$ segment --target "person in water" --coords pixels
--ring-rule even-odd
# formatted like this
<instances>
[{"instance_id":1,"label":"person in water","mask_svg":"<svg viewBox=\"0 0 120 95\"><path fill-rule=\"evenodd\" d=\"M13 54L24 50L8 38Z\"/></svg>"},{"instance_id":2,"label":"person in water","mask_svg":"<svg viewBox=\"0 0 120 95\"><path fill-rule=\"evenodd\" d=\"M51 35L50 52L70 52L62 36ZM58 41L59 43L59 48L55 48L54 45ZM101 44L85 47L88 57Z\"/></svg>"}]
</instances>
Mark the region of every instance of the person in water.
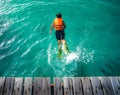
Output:
<instances>
[{"instance_id":1,"label":"person in water","mask_svg":"<svg viewBox=\"0 0 120 95\"><path fill-rule=\"evenodd\" d=\"M62 18L62 16L59 12L57 15L56 13L56 17L53 22L50 29L50 33L52 33L53 27L56 31L56 33L55 33L57 41L58 41L58 48L59 52L62 52L61 46L60 45L62 41L63 46L63 50L67 52L64 53L67 54L68 53L68 49L65 39L64 40L65 36L64 30L66 27L66 25Z\"/></svg>"}]
</instances>

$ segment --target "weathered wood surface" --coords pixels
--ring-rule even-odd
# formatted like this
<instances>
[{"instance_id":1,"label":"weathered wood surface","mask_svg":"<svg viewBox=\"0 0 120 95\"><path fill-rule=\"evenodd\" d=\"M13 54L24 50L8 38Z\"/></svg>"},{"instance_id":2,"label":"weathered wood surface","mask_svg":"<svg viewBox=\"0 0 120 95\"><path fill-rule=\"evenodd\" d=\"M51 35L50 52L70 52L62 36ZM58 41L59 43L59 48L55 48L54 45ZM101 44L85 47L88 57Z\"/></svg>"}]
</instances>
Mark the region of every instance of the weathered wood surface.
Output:
<instances>
[{"instance_id":1,"label":"weathered wood surface","mask_svg":"<svg viewBox=\"0 0 120 95\"><path fill-rule=\"evenodd\" d=\"M72 78L73 82L73 85L74 95L83 95L82 89L82 85L81 80L80 78Z\"/></svg>"},{"instance_id":2,"label":"weathered wood surface","mask_svg":"<svg viewBox=\"0 0 120 95\"><path fill-rule=\"evenodd\" d=\"M23 78L15 78L14 86L13 95L22 95L23 85Z\"/></svg>"},{"instance_id":3,"label":"weathered wood surface","mask_svg":"<svg viewBox=\"0 0 120 95\"><path fill-rule=\"evenodd\" d=\"M48 78L44 78L43 81L43 95L51 95L50 83L50 79Z\"/></svg>"},{"instance_id":4,"label":"weathered wood surface","mask_svg":"<svg viewBox=\"0 0 120 95\"><path fill-rule=\"evenodd\" d=\"M35 77L33 80L32 77L28 77L24 78L20 77L13 78L15 77L0 77L0 95L52 95L54 94L55 95L120 95L120 77L78 77L66 78L68 77L62 78L54 78L54 82L53 87L54 85L54 91L53 90L53 89L51 90L50 82L50 78ZM50 93L53 92L53 93L52 94Z\"/></svg>"},{"instance_id":5,"label":"weathered wood surface","mask_svg":"<svg viewBox=\"0 0 120 95\"><path fill-rule=\"evenodd\" d=\"M3 95L12 95L13 91L14 79L15 78L9 77L7 79L6 77L5 85L3 93Z\"/></svg>"},{"instance_id":6,"label":"weathered wood surface","mask_svg":"<svg viewBox=\"0 0 120 95\"><path fill-rule=\"evenodd\" d=\"M3 93L3 89L5 84L5 77L0 77L0 95L4 94Z\"/></svg>"},{"instance_id":7,"label":"weathered wood surface","mask_svg":"<svg viewBox=\"0 0 120 95\"><path fill-rule=\"evenodd\" d=\"M63 95L62 86L62 79L60 78L55 78L54 81L54 95Z\"/></svg>"},{"instance_id":8,"label":"weathered wood surface","mask_svg":"<svg viewBox=\"0 0 120 95\"><path fill-rule=\"evenodd\" d=\"M102 90L102 86L98 77L92 77L90 78L91 80L93 92L94 95L104 95Z\"/></svg>"},{"instance_id":9,"label":"weathered wood surface","mask_svg":"<svg viewBox=\"0 0 120 95\"><path fill-rule=\"evenodd\" d=\"M113 90L114 90L114 94L116 95L120 95L120 83L118 79L118 77L110 77L111 82Z\"/></svg>"},{"instance_id":10,"label":"weathered wood surface","mask_svg":"<svg viewBox=\"0 0 120 95\"><path fill-rule=\"evenodd\" d=\"M32 78L30 77L26 78L25 77L24 84L24 95L32 95Z\"/></svg>"},{"instance_id":11,"label":"weathered wood surface","mask_svg":"<svg viewBox=\"0 0 120 95\"><path fill-rule=\"evenodd\" d=\"M109 78L107 77L101 78L103 77L99 78L101 81L102 86L104 94L105 95L114 95L113 89Z\"/></svg>"},{"instance_id":12,"label":"weathered wood surface","mask_svg":"<svg viewBox=\"0 0 120 95\"><path fill-rule=\"evenodd\" d=\"M83 87L83 91L84 95L93 95L92 92L91 84L90 80L91 79L87 77L83 77L82 80Z\"/></svg>"},{"instance_id":13,"label":"weathered wood surface","mask_svg":"<svg viewBox=\"0 0 120 95\"><path fill-rule=\"evenodd\" d=\"M34 80L34 89L33 92L34 90L34 95L43 95L43 78L35 77Z\"/></svg>"},{"instance_id":14,"label":"weathered wood surface","mask_svg":"<svg viewBox=\"0 0 120 95\"><path fill-rule=\"evenodd\" d=\"M64 84L64 95L73 95L72 82L71 78L63 78Z\"/></svg>"}]
</instances>

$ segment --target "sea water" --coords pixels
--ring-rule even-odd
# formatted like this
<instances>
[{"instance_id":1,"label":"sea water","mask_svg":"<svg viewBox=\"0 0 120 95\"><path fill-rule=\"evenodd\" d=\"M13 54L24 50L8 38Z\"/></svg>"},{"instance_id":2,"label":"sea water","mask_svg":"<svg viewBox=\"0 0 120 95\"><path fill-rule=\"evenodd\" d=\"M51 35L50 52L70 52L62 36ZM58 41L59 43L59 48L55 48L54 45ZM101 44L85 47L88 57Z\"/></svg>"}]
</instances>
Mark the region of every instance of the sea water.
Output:
<instances>
[{"instance_id":1,"label":"sea water","mask_svg":"<svg viewBox=\"0 0 120 95\"><path fill-rule=\"evenodd\" d=\"M0 76L19 76L24 77L28 76L51 77L67 77L90 76L120 76L120 0L0 0ZM64 21L67 27L65 30L65 39L67 43L70 50L70 54L66 56L63 51L62 59L57 57L58 50L57 41L55 35L55 31L53 30L51 35L49 32L51 24L56 16L57 13L61 13Z\"/></svg>"}]
</instances>

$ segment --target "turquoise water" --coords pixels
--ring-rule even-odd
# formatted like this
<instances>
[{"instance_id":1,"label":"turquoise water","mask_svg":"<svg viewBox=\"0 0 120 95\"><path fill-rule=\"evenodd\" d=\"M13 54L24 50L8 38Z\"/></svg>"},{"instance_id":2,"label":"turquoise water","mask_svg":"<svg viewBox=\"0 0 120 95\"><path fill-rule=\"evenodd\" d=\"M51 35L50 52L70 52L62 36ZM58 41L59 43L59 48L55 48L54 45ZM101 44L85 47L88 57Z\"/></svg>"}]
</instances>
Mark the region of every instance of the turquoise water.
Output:
<instances>
[{"instance_id":1,"label":"turquoise water","mask_svg":"<svg viewBox=\"0 0 120 95\"><path fill-rule=\"evenodd\" d=\"M115 76L113 75L120 76L120 0L58 0L0 0L0 76L35 76L52 77L59 76L59 77L68 76ZM70 55L66 56L63 55L63 58L57 58L57 42L55 36L55 30L51 35L49 32L51 24L57 13L62 13L65 22L67 26L66 31L65 29L66 36L65 38L68 44L69 48L71 52Z\"/></svg>"}]
</instances>

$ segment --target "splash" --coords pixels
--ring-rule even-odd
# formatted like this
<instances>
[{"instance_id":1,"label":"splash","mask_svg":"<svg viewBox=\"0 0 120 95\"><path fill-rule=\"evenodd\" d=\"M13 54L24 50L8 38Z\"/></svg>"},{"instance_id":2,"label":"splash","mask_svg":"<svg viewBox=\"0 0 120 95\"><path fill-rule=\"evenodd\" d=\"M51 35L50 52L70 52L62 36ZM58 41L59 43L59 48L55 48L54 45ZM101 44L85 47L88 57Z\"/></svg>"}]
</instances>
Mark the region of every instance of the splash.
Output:
<instances>
[{"instance_id":1,"label":"splash","mask_svg":"<svg viewBox=\"0 0 120 95\"><path fill-rule=\"evenodd\" d=\"M74 53L70 53L66 58L66 64L68 64L72 62L74 60L80 59L79 58L79 57L76 53L72 52Z\"/></svg>"}]
</instances>

